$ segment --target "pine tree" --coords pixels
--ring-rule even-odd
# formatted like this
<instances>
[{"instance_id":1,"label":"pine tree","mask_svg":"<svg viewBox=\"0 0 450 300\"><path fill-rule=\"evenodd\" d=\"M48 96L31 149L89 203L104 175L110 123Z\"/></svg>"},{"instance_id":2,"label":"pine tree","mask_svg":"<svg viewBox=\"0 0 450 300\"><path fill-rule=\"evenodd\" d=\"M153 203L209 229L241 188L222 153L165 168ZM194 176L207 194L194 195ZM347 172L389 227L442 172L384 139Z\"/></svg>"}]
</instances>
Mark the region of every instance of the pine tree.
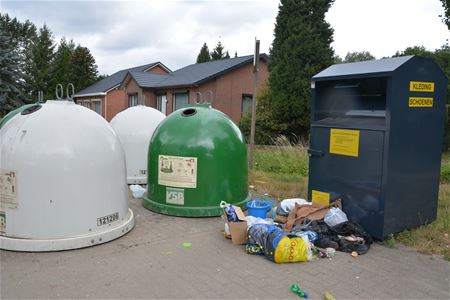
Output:
<instances>
[{"instance_id":1,"label":"pine tree","mask_svg":"<svg viewBox=\"0 0 450 300\"><path fill-rule=\"evenodd\" d=\"M444 8L444 15L441 15L443 23L447 25L447 26L450 31L450 1L448 0L441 0L443 8Z\"/></svg>"},{"instance_id":2,"label":"pine tree","mask_svg":"<svg viewBox=\"0 0 450 300\"><path fill-rule=\"evenodd\" d=\"M270 73L269 78L271 105L272 114L277 123L285 125L286 130L280 133L288 136L292 134L303 135L309 130L310 94L310 83L311 77L333 63L334 53L330 45L333 40L333 30L325 20L325 15L334 0L281 0L274 33L274 40L270 51L271 57L269 64Z\"/></svg>"},{"instance_id":3,"label":"pine tree","mask_svg":"<svg viewBox=\"0 0 450 300\"><path fill-rule=\"evenodd\" d=\"M237 58L238 56L238 54L236 50L235 53L234 58Z\"/></svg>"},{"instance_id":4,"label":"pine tree","mask_svg":"<svg viewBox=\"0 0 450 300\"><path fill-rule=\"evenodd\" d=\"M30 103L23 91L24 77L20 69L19 56L12 40L6 33L3 27L0 27L0 105L0 117L4 115L10 111L23 105L23 104Z\"/></svg>"},{"instance_id":5,"label":"pine tree","mask_svg":"<svg viewBox=\"0 0 450 300\"><path fill-rule=\"evenodd\" d=\"M10 42L17 54L19 58L19 67L24 76L24 88L27 92L31 89L30 85L31 81L30 71L30 67L32 63L32 49L33 45L36 41L37 35L37 30L34 24L27 20L22 23L15 18L11 19L8 14L0 14L0 27L5 31L6 35L10 36Z\"/></svg>"},{"instance_id":6,"label":"pine tree","mask_svg":"<svg viewBox=\"0 0 450 300\"><path fill-rule=\"evenodd\" d=\"M227 50L226 54L224 51L224 48L221 42L220 40L213 50L210 54L211 58L211 60L218 60L226 58L230 58L230 57Z\"/></svg>"},{"instance_id":7,"label":"pine tree","mask_svg":"<svg viewBox=\"0 0 450 300\"><path fill-rule=\"evenodd\" d=\"M54 92L57 84L61 84L66 87L68 83L70 83L71 74L73 69L72 61L72 57L74 53L75 49L75 45L72 40L68 42L63 38L62 38L56 51L54 59L52 66L52 77L50 83L50 90Z\"/></svg>"},{"instance_id":8,"label":"pine tree","mask_svg":"<svg viewBox=\"0 0 450 300\"><path fill-rule=\"evenodd\" d=\"M72 70L71 75L69 79L74 85L75 91L79 91L87 87L95 82L97 78L98 74L97 66L94 58L90 52L88 48L78 45L75 49L72 56Z\"/></svg>"},{"instance_id":9,"label":"pine tree","mask_svg":"<svg viewBox=\"0 0 450 300\"><path fill-rule=\"evenodd\" d=\"M197 61L195 62L200 63L207 62L211 60L211 58L208 47L206 43L206 41L201 48L200 52L197 57Z\"/></svg>"},{"instance_id":10,"label":"pine tree","mask_svg":"<svg viewBox=\"0 0 450 300\"><path fill-rule=\"evenodd\" d=\"M40 27L39 33L31 49L31 63L28 71L31 88L30 89L31 94L35 94L39 91L44 91L44 99L54 99L54 94L53 92L55 87L51 87L50 83L52 76L52 67L54 52L54 47L55 47L51 31L45 24L41 29Z\"/></svg>"}]
</instances>

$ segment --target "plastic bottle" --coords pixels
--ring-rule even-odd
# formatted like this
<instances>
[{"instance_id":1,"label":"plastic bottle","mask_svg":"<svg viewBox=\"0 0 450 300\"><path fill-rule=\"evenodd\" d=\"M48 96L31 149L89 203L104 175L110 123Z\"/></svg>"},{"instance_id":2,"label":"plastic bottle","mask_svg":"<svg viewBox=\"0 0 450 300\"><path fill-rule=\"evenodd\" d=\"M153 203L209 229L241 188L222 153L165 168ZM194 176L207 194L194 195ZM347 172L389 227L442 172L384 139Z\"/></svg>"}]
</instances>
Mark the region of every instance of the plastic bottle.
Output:
<instances>
[{"instance_id":1,"label":"plastic bottle","mask_svg":"<svg viewBox=\"0 0 450 300\"><path fill-rule=\"evenodd\" d=\"M307 299L308 297L308 293L302 290L297 284L293 283L291 286L291 291L295 293L300 297Z\"/></svg>"}]
</instances>

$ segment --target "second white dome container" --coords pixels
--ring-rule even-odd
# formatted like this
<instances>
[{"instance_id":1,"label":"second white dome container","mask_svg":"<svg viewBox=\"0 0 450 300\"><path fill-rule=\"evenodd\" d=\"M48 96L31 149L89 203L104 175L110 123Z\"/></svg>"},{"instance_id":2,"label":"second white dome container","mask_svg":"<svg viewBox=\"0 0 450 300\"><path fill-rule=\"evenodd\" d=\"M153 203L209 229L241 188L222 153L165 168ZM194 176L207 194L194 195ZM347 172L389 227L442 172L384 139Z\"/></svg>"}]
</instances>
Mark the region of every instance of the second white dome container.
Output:
<instances>
[{"instance_id":1,"label":"second white dome container","mask_svg":"<svg viewBox=\"0 0 450 300\"><path fill-rule=\"evenodd\" d=\"M147 180L147 158L150 140L154 132L160 123L166 116L156 109L141 105L138 105L127 109L119 113L112 119L110 123L120 140L125 152L127 173L127 180L128 184L146 184Z\"/></svg>"}]
</instances>

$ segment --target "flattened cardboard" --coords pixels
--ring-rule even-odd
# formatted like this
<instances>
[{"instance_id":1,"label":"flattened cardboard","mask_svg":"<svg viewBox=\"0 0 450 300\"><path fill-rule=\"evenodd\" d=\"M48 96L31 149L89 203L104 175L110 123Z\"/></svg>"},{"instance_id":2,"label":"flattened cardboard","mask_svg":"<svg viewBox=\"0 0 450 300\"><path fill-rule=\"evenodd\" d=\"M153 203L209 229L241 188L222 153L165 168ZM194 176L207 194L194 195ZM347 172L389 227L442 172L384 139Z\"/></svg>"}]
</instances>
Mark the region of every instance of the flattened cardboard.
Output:
<instances>
[{"instance_id":1,"label":"flattened cardboard","mask_svg":"<svg viewBox=\"0 0 450 300\"><path fill-rule=\"evenodd\" d=\"M247 230L247 224L245 215L240 207L236 206L233 205L233 207L239 220L241 221L237 222L228 222L228 225L230 229L232 243L236 245L240 245L248 243L247 242L248 237Z\"/></svg>"},{"instance_id":2,"label":"flattened cardboard","mask_svg":"<svg viewBox=\"0 0 450 300\"><path fill-rule=\"evenodd\" d=\"M231 235L231 239L233 244L238 245L246 244L247 242L248 237L247 230L247 223L248 222L245 221L241 222L229 222L228 224L230 229Z\"/></svg>"}]
</instances>

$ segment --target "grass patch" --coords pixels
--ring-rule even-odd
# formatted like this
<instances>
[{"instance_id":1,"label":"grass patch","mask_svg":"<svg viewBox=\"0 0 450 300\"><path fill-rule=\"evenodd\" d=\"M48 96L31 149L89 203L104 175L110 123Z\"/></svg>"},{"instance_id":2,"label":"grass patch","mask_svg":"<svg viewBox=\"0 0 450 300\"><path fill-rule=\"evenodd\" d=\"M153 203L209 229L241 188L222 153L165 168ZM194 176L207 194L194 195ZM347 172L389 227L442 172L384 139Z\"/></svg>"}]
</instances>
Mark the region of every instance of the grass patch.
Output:
<instances>
[{"instance_id":1,"label":"grass patch","mask_svg":"<svg viewBox=\"0 0 450 300\"><path fill-rule=\"evenodd\" d=\"M450 240L449 236L450 232L450 184L441 184L440 189L438 206L437 219L432 223L399 233L394 236L395 240L407 246L416 248L419 252L429 254L436 254L444 256L444 258L450 261Z\"/></svg>"},{"instance_id":2,"label":"grass patch","mask_svg":"<svg viewBox=\"0 0 450 300\"><path fill-rule=\"evenodd\" d=\"M278 138L275 146L256 148L254 154L254 169L249 175L249 181L255 188L258 193L267 193L272 197L280 200L288 198L302 198L307 199L308 169L309 159L307 152L307 145L304 143L291 144L282 138ZM413 247L422 253L442 255L445 259L450 261L450 153L445 153L442 158L441 171L441 180L438 207L437 219L432 223L399 233L387 238L382 244L392 248L398 243Z\"/></svg>"}]
</instances>

